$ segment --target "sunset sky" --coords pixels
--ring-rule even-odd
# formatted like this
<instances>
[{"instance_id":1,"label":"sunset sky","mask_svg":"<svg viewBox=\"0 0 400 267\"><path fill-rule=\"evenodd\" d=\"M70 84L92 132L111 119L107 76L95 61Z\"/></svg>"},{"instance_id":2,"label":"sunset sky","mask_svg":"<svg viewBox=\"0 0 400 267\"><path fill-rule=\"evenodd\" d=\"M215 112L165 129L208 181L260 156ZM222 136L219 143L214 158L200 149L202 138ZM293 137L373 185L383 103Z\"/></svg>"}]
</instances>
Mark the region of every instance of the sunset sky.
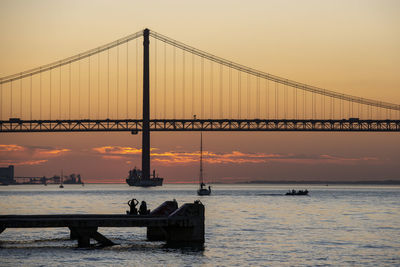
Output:
<instances>
[{"instance_id":1,"label":"sunset sky","mask_svg":"<svg viewBox=\"0 0 400 267\"><path fill-rule=\"evenodd\" d=\"M140 1L2 0L0 4L1 41L0 46L0 78L9 75L72 56L146 28L150 29L202 50L258 70L342 93L400 104L400 2L395 0L357 1L288 1L227 1ZM400 179L400 133L318 133L282 132L248 133L204 133L205 173L209 182L233 182L263 180L279 181L288 180L340 180L344 181ZM0 134L0 167L15 164L15 176L50 176L61 173L80 173L85 182L123 182L130 168L141 165L141 136L127 133L23 133L17 134ZM200 133L165 133L151 133L152 167L169 182L197 182Z\"/></svg>"}]
</instances>

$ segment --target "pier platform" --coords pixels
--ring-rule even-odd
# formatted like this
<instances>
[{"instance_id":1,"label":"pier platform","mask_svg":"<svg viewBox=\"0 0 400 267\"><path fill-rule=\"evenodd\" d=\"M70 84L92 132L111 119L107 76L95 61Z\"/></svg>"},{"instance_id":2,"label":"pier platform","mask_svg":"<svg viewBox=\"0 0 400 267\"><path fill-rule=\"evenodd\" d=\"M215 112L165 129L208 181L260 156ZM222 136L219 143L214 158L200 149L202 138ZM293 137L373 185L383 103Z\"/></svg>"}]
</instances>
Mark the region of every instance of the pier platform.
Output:
<instances>
[{"instance_id":1,"label":"pier platform","mask_svg":"<svg viewBox=\"0 0 400 267\"><path fill-rule=\"evenodd\" d=\"M48 215L0 215L0 233L9 228L42 228L65 227L69 228L71 239L78 239L78 247L87 247L91 246L90 239L96 240L100 245L105 246L115 245L112 241L98 232L98 227L147 227L147 238L152 241L157 240L165 240L169 245L204 244L204 205L198 201L191 203L187 203L178 208L176 201L166 201L148 215L131 215L109 214L70 214Z\"/></svg>"}]
</instances>

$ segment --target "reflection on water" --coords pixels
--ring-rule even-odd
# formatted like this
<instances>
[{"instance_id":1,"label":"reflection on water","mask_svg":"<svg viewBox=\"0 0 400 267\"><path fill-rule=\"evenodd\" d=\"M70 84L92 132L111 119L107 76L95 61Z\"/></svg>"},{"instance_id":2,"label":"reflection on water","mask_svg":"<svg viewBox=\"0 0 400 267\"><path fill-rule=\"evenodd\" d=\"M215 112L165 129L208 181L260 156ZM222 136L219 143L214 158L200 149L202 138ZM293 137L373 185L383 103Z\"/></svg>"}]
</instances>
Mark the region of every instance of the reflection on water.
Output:
<instances>
[{"instance_id":1,"label":"reflection on water","mask_svg":"<svg viewBox=\"0 0 400 267\"><path fill-rule=\"evenodd\" d=\"M305 189L305 186L298 187L290 185L215 185L213 195L199 198L196 194L197 185L166 185L160 188L145 189L128 187L127 185L106 185L88 184L83 187L76 185L66 185L64 190L50 184L46 187L38 185L10 186L0 188L0 214L36 214L79 213L124 214L127 207L127 201L133 197L146 201L152 210L164 201L176 199L180 205L200 198L206 208L206 242L204 250L192 248L167 248L163 242L147 242L145 228L100 228L99 231L119 245L98 249L76 249L76 241L69 240L69 230L62 228L36 229L8 229L0 235L0 256L3 265L10 266L27 265L40 265L63 266L67 264L124 266L131 265L230 265L234 266L253 265L372 265L399 265L400 237L400 210L398 201L400 196L400 187L368 186L306 186L310 191L310 196L283 196L288 189Z\"/></svg>"}]
</instances>

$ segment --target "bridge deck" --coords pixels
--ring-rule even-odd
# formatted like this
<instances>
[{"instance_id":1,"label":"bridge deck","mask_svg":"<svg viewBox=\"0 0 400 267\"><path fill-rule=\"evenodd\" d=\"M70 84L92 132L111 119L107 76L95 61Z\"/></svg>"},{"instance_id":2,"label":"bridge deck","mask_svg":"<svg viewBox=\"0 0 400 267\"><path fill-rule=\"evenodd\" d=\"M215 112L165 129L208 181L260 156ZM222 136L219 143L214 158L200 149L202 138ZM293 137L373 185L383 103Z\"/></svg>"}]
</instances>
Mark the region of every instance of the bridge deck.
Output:
<instances>
[{"instance_id":1,"label":"bridge deck","mask_svg":"<svg viewBox=\"0 0 400 267\"><path fill-rule=\"evenodd\" d=\"M340 131L391 132L400 132L400 120L363 120L354 119L330 120L310 120L278 119L273 120L267 119L194 119L190 120L184 119L174 119L150 120L150 131L317 131L336 132ZM131 119L115 120L91 120L87 119L79 120L27 120L13 119L6 121L0 121L0 133L13 132L88 132L111 131L129 131L133 133L137 133L143 130L143 121Z\"/></svg>"}]
</instances>

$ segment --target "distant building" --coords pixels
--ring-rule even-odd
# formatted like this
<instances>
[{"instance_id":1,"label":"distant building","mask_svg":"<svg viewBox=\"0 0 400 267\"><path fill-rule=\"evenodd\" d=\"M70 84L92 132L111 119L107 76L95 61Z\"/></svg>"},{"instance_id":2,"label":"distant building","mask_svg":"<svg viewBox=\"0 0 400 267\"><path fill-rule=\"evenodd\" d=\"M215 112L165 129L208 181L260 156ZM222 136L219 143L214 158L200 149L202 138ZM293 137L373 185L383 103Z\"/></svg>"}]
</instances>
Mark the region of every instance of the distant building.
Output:
<instances>
[{"instance_id":1,"label":"distant building","mask_svg":"<svg viewBox=\"0 0 400 267\"><path fill-rule=\"evenodd\" d=\"M0 167L0 184L13 184L15 183L14 176L14 167L15 166L11 165L7 167Z\"/></svg>"}]
</instances>

